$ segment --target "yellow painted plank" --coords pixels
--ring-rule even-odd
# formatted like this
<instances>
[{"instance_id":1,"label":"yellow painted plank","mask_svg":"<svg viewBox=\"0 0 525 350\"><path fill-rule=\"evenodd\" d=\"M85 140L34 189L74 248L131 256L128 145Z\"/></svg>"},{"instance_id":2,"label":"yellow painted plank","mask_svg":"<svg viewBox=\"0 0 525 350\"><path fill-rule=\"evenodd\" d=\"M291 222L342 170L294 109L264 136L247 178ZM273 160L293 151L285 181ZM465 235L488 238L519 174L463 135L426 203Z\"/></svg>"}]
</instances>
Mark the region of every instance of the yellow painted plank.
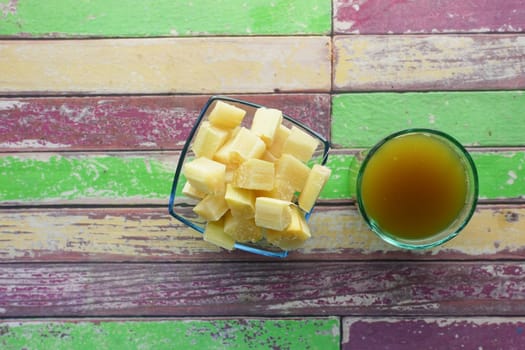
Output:
<instances>
[{"instance_id":1,"label":"yellow painted plank","mask_svg":"<svg viewBox=\"0 0 525 350\"><path fill-rule=\"evenodd\" d=\"M238 252L229 253L203 241L202 236L169 216L165 208L93 208L59 209L4 210L0 212L0 262L32 261L130 261L225 260L246 258L245 254ZM394 257L436 259L450 258L471 259L485 258L492 259L523 256L525 244L525 207L521 205L480 205L470 223L460 235L439 248L414 254L405 252L386 244L369 231L354 206L334 207L318 207L312 216L310 222L313 236L299 252L292 252L288 259L346 259L350 258L361 259Z\"/></svg>"},{"instance_id":2,"label":"yellow painted plank","mask_svg":"<svg viewBox=\"0 0 525 350\"><path fill-rule=\"evenodd\" d=\"M477 89L516 89L525 87L525 36L504 34L487 35L394 35L338 36L334 38L334 90L339 91L366 90L454 90Z\"/></svg>"},{"instance_id":3,"label":"yellow painted plank","mask_svg":"<svg viewBox=\"0 0 525 350\"><path fill-rule=\"evenodd\" d=\"M503 205L499 206L485 205L478 205L476 212L466 227L457 237L437 248L417 252L409 256L428 255L435 257L459 257L463 258L484 256L493 259L500 257L505 254L523 254L523 247L525 247L525 207L517 205L513 206ZM305 252L324 251L356 254L361 255L379 254L386 257L386 254L394 254L401 250L382 241L369 230L357 211L353 208L334 209L317 213L317 217L312 218L312 231L316 232L316 237L305 246Z\"/></svg>"},{"instance_id":4,"label":"yellow painted plank","mask_svg":"<svg viewBox=\"0 0 525 350\"><path fill-rule=\"evenodd\" d=\"M287 91L328 91L330 87L331 72L330 57L331 50L329 37L316 36L312 37L242 37L127 39L85 40L32 40L0 41L0 93L221 93L236 93Z\"/></svg>"}]
</instances>

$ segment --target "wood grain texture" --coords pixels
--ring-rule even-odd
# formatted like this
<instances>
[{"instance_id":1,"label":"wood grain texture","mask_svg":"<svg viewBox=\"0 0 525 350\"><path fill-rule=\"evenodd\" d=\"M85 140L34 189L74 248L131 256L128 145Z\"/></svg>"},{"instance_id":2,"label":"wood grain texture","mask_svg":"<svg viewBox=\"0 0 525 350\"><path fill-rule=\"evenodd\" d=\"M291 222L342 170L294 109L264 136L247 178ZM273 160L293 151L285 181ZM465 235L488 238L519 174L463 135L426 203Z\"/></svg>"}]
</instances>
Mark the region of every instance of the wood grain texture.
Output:
<instances>
[{"instance_id":1,"label":"wood grain texture","mask_svg":"<svg viewBox=\"0 0 525 350\"><path fill-rule=\"evenodd\" d=\"M170 150L182 148L196 119L210 95L187 96L177 95L174 96L118 96L26 98L0 98L0 113L2 122L0 126L0 150L4 151L89 150ZM235 95L231 96L278 109L309 126L326 137L330 137L330 96L326 94L272 94L268 95Z\"/></svg>"},{"instance_id":2,"label":"wood grain texture","mask_svg":"<svg viewBox=\"0 0 525 350\"><path fill-rule=\"evenodd\" d=\"M123 0L116 2L97 0L71 3L63 0L52 0L45 3L37 0L8 0L0 2L0 36L9 37L137 37L163 36L248 35L326 34L330 31L331 21L331 0L275 0L270 4L265 0L214 2L175 0L145 1L138 3L132 0Z\"/></svg>"},{"instance_id":3,"label":"wood grain texture","mask_svg":"<svg viewBox=\"0 0 525 350\"><path fill-rule=\"evenodd\" d=\"M371 34L446 33L454 32L471 33L490 33L513 32L520 33L525 30L525 10L520 0L504 0L497 3L492 1L460 2L452 0L437 1L427 0L418 1L374 0L363 1L355 0L335 0L333 4L334 10L333 23L335 33Z\"/></svg>"},{"instance_id":4,"label":"wood grain texture","mask_svg":"<svg viewBox=\"0 0 525 350\"><path fill-rule=\"evenodd\" d=\"M167 203L179 154L178 152L146 152L66 153L29 153L3 154L0 158L0 205L33 204L127 204L143 205ZM498 199L522 202L525 192L525 150L511 150L503 148L493 150L474 149L470 151L478 169L480 186L479 195L481 199ZM356 150L340 150L329 155L327 164L332 170L332 174L321 194L321 200L351 200L355 195L355 173L349 172L355 160Z\"/></svg>"},{"instance_id":5,"label":"wood grain texture","mask_svg":"<svg viewBox=\"0 0 525 350\"><path fill-rule=\"evenodd\" d=\"M524 262L370 262L354 262L199 263L159 264L3 264L0 273L0 308L2 317L26 317L131 316L135 315L154 316L225 316L234 315L257 316L284 316L403 315L496 316L525 314L525 282L522 277L525 267Z\"/></svg>"},{"instance_id":6,"label":"wood grain texture","mask_svg":"<svg viewBox=\"0 0 525 350\"><path fill-rule=\"evenodd\" d=\"M335 36L334 41L334 91L375 90L389 91L432 90L464 90L519 89L525 87L525 59L525 37L518 35L399 35Z\"/></svg>"},{"instance_id":7,"label":"wood grain texture","mask_svg":"<svg viewBox=\"0 0 525 350\"><path fill-rule=\"evenodd\" d=\"M228 252L202 240L202 235L167 215L167 208L51 208L22 210L12 209L0 211L0 262L51 262L70 263L90 261L95 262L152 262L231 261L254 260L258 257L237 251ZM311 217L309 223L313 236L302 248L291 252L286 260L373 260L377 259L432 260L473 260L520 259L525 253L525 207L505 205L480 205L469 224L459 236L439 247L430 250L415 252L405 251L384 243L368 229L354 206L319 206Z\"/></svg>"},{"instance_id":8,"label":"wood grain texture","mask_svg":"<svg viewBox=\"0 0 525 350\"><path fill-rule=\"evenodd\" d=\"M9 320L0 322L0 347L5 350L25 349L30 350L52 349L59 350L89 350L94 349L109 350L120 349L139 350L184 349L288 349L309 350L318 349L335 350L340 348L339 319L334 317L318 318L212 318L194 319L188 318L146 319L142 318L130 319L103 319L27 320Z\"/></svg>"},{"instance_id":9,"label":"wood grain texture","mask_svg":"<svg viewBox=\"0 0 525 350\"><path fill-rule=\"evenodd\" d=\"M442 317L444 318L343 318L343 333L342 350L357 350L364 349L375 350L398 349L410 350L421 349L496 349L517 350L522 349L525 338L525 322L523 318L510 317L506 318L480 317L470 318Z\"/></svg>"},{"instance_id":10,"label":"wood grain texture","mask_svg":"<svg viewBox=\"0 0 525 350\"><path fill-rule=\"evenodd\" d=\"M295 37L249 37L231 38L225 37L84 40L41 40L37 41L9 40L0 41L0 75L2 79L0 94L44 94L53 93L57 94L80 93L92 94L121 93L198 93L203 94L224 93L259 93L279 91L326 91L330 90L331 51L330 38L321 36L299 36Z\"/></svg>"},{"instance_id":11,"label":"wood grain texture","mask_svg":"<svg viewBox=\"0 0 525 350\"><path fill-rule=\"evenodd\" d=\"M332 96L332 143L334 147L361 148L369 148L386 136L398 130L417 127L438 129L448 133L467 146L525 146L525 94L521 91L480 91L456 92L359 93L337 94Z\"/></svg>"}]
</instances>

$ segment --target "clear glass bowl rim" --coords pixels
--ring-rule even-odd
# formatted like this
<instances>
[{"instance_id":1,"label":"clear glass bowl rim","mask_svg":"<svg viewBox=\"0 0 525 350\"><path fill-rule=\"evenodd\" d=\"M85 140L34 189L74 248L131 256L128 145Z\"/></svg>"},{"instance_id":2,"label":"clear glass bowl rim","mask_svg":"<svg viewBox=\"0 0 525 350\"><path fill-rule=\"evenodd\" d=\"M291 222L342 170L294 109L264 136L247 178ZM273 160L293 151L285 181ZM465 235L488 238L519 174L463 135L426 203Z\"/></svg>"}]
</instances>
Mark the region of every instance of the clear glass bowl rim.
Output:
<instances>
[{"instance_id":1,"label":"clear glass bowl rim","mask_svg":"<svg viewBox=\"0 0 525 350\"><path fill-rule=\"evenodd\" d=\"M210 97L201 110L197 119L191 130L185 143L181 151L173 180L168 206L169 214L189 227L202 234L204 233L204 229L190 221L183 216L175 212L174 208L177 186L184 162L192 141L208 109L214 102L219 100L247 106L253 108L264 108L265 106L255 103L231 97L219 95L215 95ZM283 118L289 122L305 130L315 136L322 143L322 157L319 164L325 165L327 161L330 148L330 142L320 134L309 127L289 116L283 113ZM235 242L235 248L244 251L264 256L271 257L284 258L288 255L288 251L284 250L280 251L271 251L241 243ZM306 214L307 220L311 213L311 211Z\"/></svg>"}]
</instances>

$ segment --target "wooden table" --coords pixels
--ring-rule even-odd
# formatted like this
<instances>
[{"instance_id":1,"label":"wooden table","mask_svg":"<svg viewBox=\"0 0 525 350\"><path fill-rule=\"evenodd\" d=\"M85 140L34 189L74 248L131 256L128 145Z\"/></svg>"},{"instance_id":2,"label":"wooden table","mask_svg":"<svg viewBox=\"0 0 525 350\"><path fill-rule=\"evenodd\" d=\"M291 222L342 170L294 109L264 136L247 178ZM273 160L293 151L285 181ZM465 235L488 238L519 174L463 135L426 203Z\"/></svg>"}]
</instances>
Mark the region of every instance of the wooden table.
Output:
<instances>
[{"instance_id":1,"label":"wooden table","mask_svg":"<svg viewBox=\"0 0 525 350\"><path fill-rule=\"evenodd\" d=\"M525 93L525 4L520 0L487 1L297 0L208 2L168 0L134 2L97 0L84 2L21 0L0 0L0 284L0 349L256 349L524 349L525 339ZM334 172L311 219L314 238L284 260L268 259L240 252L229 253L205 243L200 235L168 216L167 201L178 155L201 106L212 94L225 94L281 109L330 138L333 145L328 164ZM416 253L394 249L369 232L356 212L348 168L355 154L394 130L415 126L436 128L451 133L471 150L480 174L480 202L472 221L460 236L437 249Z\"/></svg>"}]
</instances>

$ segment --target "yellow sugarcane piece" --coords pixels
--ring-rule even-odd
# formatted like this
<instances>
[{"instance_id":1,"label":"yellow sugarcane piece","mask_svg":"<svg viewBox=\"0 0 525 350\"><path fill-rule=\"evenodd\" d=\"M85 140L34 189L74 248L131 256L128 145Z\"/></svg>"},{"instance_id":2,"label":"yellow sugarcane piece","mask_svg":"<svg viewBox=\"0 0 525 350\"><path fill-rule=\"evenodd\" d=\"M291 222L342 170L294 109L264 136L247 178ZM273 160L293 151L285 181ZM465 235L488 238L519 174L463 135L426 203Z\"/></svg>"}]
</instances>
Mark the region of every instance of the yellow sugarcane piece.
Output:
<instances>
[{"instance_id":1,"label":"yellow sugarcane piece","mask_svg":"<svg viewBox=\"0 0 525 350\"><path fill-rule=\"evenodd\" d=\"M273 163L259 159L249 159L240 165L235 171L233 177L232 184L237 187L253 190L270 190L274 187L275 167Z\"/></svg>"},{"instance_id":2,"label":"yellow sugarcane piece","mask_svg":"<svg viewBox=\"0 0 525 350\"><path fill-rule=\"evenodd\" d=\"M301 247L311 237L311 233L303 212L297 207L293 206L291 209L291 221L287 228L283 230L266 230L265 237L268 242L285 250L296 249Z\"/></svg>"},{"instance_id":3,"label":"yellow sugarcane piece","mask_svg":"<svg viewBox=\"0 0 525 350\"><path fill-rule=\"evenodd\" d=\"M269 162L276 163L278 159L278 158L273 155L272 153L267 150L263 153L261 159Z\"/></svg>"},{"instance_id":4,"label":"yellow sugarcane piece","mask_svg":"<svg viewBox=\"0 0 525 350\"><path fill-rule=\"evenodd\" d=\"M241 127L238 132L217 151L214 157L219 162L226 164L230 167L234 167L247 160L253 158L260 158L266 150L266 145L254 132L244 127Z\"/></svg>"},{"instance_id":5,"label":"yellow sugarcane piece","mask_svg":"<svg viewBox=\"0 0 525 350\"><path fill-rule=\"evenodd\" d=\"M276 179L289 182L291 187L296 191L302 191L304 187L310 171L310 168L300 160L294 156L290 154L284 153L279 159L276 164Z\"/></svg>"},{"instance_id":6,"label":"yellow sugarcane piece","mask_svg":"<svg viewBox=\"0 0 525 350\"><path fill-rule=\"evenodd\" d=\"M183 187L182 191L183 192L181 193L190 198L197 199L203 199L206 195L207 194L203 192L198 190L191 185L190 182L186 182Z\"/></svg>"},{"instance_id":7,"label":"yellow sugarcane piece","mask_svg":"<svg viewBox=\"0 0 525 350\"><path fill-rule=\"evenodd\" d=\"M203 239L208 242L228 250L234 250L235 240L231 236L224 232L224 223L222 219L218 221L211 221L207 223L204 232Z\"/></svg>"},{"instance_id":8,"label":"yellow sugarcane piece","mask_svg":"<svg viewBox=\"0 0 525 350\"><path fill-rule=\"evenodd\" d=\"M315 164L310 171L310 172L303 190L300 194L298 200L298 204L300 208L307 212L309 212L313 207L321 192L329 178L332 171L327 167L319 164Z\"/></svg>"},{"instance_id":9,"label":"yellow sugarcane piece","mask_svg":"<svg viewBox=\"0 0 525 350\"><path fill-rule=\"evenodd\" d=\"M220 128L233 129L241 124L246 114L245 110L223 101L218 100L215 103L209 114L208 119L213 125Z\"/></svg>"},{"instance_id":10,"label":"yellow sugarcane piece","mask_svg":"<svg viewBox=\"0 0 525 350\"><path fill-rule=\"evenodd\" d=\"M283 180L275 177L274 182L274 188L268 191L257 191L257 196L274 198L292 202L291 201L294 199L295 192L296 192L294 188L291 183L287 180Z\"/></svg>"},{"instance_id":11,"label":"yellow sugarcane piece","mask_svg":"<svg viewBox=\"0 0 525 350\"><path fill-rule=\"evenodd\" d=\"M306 162L310 160L319 144L319 140L318 140L306 132L296 126L292 126L290 133L283 145L282 153L288 153L293 155L297 158L304 162Z\"/></svg>"},{"instance_id":12,"label":"yellow sugarcane piece","mask_svg":"<svg viewBox=\"0 0 525 350\"><path fill-rule=\"evenodd\" d=\"M287 139L291 132L291 130L287 127L286 126L281 124L278 129L277 129L272 143L268 148L268 150L274 157L279 158L282 154L283 147Z\"/></svg>"},{"instance_id":13,"label":"yellow sugarcane piece","mask_svg":"<svg viewBox=\"0 0 525 350\"><path fill-rule=\"evenodd\" d=\"M280 231L283 230L289 226L291 222L291 208L292 204L291 202L273 198L265 197L257 197L255 204L255 222L257 226L264 228L276 230Z\"/></svg>"},{"instance_id":14,"label":"yellow sugarcane piece","mask_svg":"<svg viewBox=\"0 0 525 350\"><path fill-rule=\"evenodd\" d=\"M207 194L215 194L224 193L225 189L225 179L226 167L225 165L210 159L204 157L200 157L184 164L182 171L188 182L197 190Z\"/></svg>"},{"instance_id":15,"label":"yellow sugarcane piece","mask_svg":"<svg viewBox=\"0 0 525 350\"><path fill-rule=\"evenodd\" d=\"M252 121L251 130L263 140L268 147L273 143L274 137L277 131L281 125L283 118L282 113L280 110L269 108L258 108L255 113Z\"/></svg>"},{"instance_id":16,"label":"yellow sugarcane piece","mask_svg":"<svg viewBox=\"0 0 525 350\"><path fill-rule=\"evenodd\" d=\"M233 186L232 184L227 184L226 190L225 197L226 202L233 216L247 218L253 218L255 214L255 195L254 191Z\"/></svg>"},{"instance_id":17,"label":"yellow sugarcane piece","mask_svg":"<svg viewBox=\"0 0 525 350\"><path fill-rule=\"evenodd\" d=\"M281 124L277 130L276 129L272 144L268 147L268 151L272 154L277 158L278 158L283 154L283 150L284 144L288 138L290 134L291 130L287 127L286 126Z\"/></svg>"},{"instance_id":18,"label":"yellow sugarcane piece","mask_svg":"<svg viewBox=\"0 0 525 350\"><path fill-rule=\"evenodd\" d=\"M255 224L254 218L246 218L238 216L233 216L231 212L226 212L224 219L224 232L232 237L238 242L250 242L254 243L260 241L263 237L262 229Z\"/></svg>"},{"instance_id":19,"label":"yellow sugarcane piece","mask_svg":"<svg viewBox=\"0 0 525 350\"><path fill-rule=\"evenodd\" d=\"M216 221L220 219L228 210L228 206L224 198L224 194L219 194L217 195L213 194L209 194L200 201L197 204L192 210L202 218L208 221Z\"/></svg>"},{"instance_id":20,"label":"yellow sugarcane piece","mask_svg":"<svg viewBox=\"0 0 525 350\"><path fill-rule=\"evenodd\" d=\"M229 131L224 129L219 128L214 126L210 123L206 121L202 123L192 144L192 149L197 157L206 157L211 159L216 152L225 142L229 135Z\"/></svg>"}]
</instances>

